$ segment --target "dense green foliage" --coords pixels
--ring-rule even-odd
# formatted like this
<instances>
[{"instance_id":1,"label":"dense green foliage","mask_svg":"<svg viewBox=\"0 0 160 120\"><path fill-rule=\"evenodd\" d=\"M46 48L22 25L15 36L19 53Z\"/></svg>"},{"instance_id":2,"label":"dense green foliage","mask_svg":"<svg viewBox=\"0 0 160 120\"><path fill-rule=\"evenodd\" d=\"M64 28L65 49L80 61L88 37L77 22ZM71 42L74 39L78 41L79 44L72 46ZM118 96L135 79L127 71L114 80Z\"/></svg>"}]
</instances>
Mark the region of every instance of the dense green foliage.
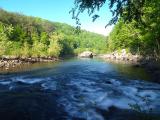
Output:
<instances>
[{"instance_id":1,"label":"dense green foliage","mask_svg":"<svg viewBox=\"0 0 160 120\"><path fill-rule=\"evenodd\" d=\"M10 13L5 11L1 9L0 12L0 56L5 55L10 55L23 57L35 57L60 56L76 54L86 50L90 50L96 53L100 53L111 52L117 50L126 49L130 52L134 54L149 55L158 58L160 57L160 6L160 0L149 0L137 2L131 1L130 6L128 0L125 4L115 7L115 9L123 8L122 13L117 13L119 20L110 34L106 39L104 36L82 30L77 33L75 28L66 24L59 23L47 21L40 18L26 16L16 13ZM88 9L90 14L93 14L95 9L99 9L104 3L105 5L106 0L96 3L97 0L85 0L83 1L79 0L74 3L77 4L77 8L82 12L86 9ZM119 4L124 2L125 0L120 1L117 4L117 0L110 0L110 7L112 8L115 4L119 5ZM135 11L138 5L141 5L137 12L140 10L143 14L139 14L139 18L135 15ZM77 15L73 17L79 21L77 14ZM92 18L96 19L96 15ZM77 9L73 9L72 13L73 11Z\"/></svg>"},{"instance_id":2,"label":"dense green foliage","mask_svg":"<svg viewBox=\"0 0 160 120\"><path fill-rule=\"evenodd\" d=\"M143 23L140 24L140 23L134 20L130 21L132 22L124 23L124 19L122 16L121 18L117 24L115 26L113 30L110 34L108 38L108 45L107 43L108 49L109 51L113 51L119 49L127 48L130 52L135 53L137 53L143 55L149 55L158 58L160 57L160 11L160 1L158 0L155 0L151 1L147 1L145 2L145 6L143 7L143 11L144 13L142 17Z\"/></svg>"},{"instance_id":3,"label":"dense green foliage","mask_svg":"<svg viewBox=\"0 0 160 120\"><path fill-rule=\"evenodd\" d=\"M126 49L130 52L134 54L138 54L152 56L158 58L160 58L160 9L160 0L107 0L75 0L75 7L72 9L73 17L77 21L78 25L80 25L78 16L86 10L88 10L88 15L92 15L93 21L100 16L93 14L97 12L104 4L108 3L111 11L113 14L112 18L108 24L113 24L117 22L118 21L114 28L110 34L107 38L107 51L105 52L112 52L117 50Z\"/></svg>"},{"instance_id":4,"label":"dense green foliage","mask_svg":"<svg viewBox=\"0 0 160 120\"><path fill-rule=\"evenodd\" d=\"M75 31L75 28L66 24L51 22L40 18L25 16L17 13L13 13L7 12L1 9L0 12L0 56L5 55L10 55L20 57L43 57L52 56L57 57L59 56L75 54L85 50L91 50L97 53L102 52L104 52L106 48L106 41L104 36L82 30L81 30L78 35Z\"/></svg>"}]
</instances>

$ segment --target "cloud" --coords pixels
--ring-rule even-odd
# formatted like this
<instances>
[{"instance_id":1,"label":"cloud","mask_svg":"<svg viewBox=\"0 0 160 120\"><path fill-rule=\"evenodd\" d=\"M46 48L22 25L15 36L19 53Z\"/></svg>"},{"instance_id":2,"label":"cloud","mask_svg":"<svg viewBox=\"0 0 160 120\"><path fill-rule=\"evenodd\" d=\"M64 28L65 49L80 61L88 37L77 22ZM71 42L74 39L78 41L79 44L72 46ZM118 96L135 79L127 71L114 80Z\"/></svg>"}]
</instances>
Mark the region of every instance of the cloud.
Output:
<instances>
[{"instance_id":1,"label":"cloud","mask_svg":"<svg viewBox=\"0 0 160 120\"><path fill-rule=\"evenodd\" d=\"M112 30L114 26L113 25L111 26L107 26L109 27L105 28L105 25L91 24L90 25L84 26L82 24L82 29L84 29L88 31L96 33L101 34L105 36L108 36L109 34Z\"/></svg>"}]
</instances>

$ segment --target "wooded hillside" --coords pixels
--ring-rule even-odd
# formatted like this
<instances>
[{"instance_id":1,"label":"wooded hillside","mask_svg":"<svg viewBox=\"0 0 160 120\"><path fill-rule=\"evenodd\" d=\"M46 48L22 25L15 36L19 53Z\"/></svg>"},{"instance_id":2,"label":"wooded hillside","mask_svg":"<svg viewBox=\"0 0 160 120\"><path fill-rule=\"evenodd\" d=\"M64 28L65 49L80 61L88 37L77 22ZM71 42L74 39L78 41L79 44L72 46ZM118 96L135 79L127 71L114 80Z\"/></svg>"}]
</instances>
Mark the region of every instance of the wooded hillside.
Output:
<instances>
[{"instance_id":1,"label":"wooded hillside","mask_svg":"<svg viewBox=\"0 0 160 120\"><path fill-rule=\"evenodd\" d=\"M62 23L53 22L39 18L35 17L27 16L17 13L13 13L5 11L6 10L1 9L0 12L0 56L6 55L10 56L23 57L42 57L53 56L55 57L67 55L76 54L82 51L87 50L91 50L95 52L96 53L102 53L106 51L106 39L104 36L86 31L82 30L81 31L77 33L75 28L66 24Z\"/></svg>"}]
</instances>

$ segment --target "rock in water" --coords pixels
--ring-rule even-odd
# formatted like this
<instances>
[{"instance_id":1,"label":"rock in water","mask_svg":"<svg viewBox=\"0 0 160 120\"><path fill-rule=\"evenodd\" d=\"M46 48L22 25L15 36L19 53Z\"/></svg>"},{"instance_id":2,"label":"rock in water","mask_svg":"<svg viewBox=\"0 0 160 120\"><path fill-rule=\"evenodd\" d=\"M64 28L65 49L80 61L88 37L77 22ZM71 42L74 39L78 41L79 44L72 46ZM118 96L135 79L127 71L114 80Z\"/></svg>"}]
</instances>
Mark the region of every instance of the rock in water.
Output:
<instances>
[{"instance_id":1,"label":"rock in water","mask_svg":"<svg viewBox=\"0 0 160 120\"><path fill-rule=\"evenodd\" d=\"M80 57L89 58L93 58L93 52L89 51L85 51L81 53L77 56Z\"/></svg>"}]
</instances>

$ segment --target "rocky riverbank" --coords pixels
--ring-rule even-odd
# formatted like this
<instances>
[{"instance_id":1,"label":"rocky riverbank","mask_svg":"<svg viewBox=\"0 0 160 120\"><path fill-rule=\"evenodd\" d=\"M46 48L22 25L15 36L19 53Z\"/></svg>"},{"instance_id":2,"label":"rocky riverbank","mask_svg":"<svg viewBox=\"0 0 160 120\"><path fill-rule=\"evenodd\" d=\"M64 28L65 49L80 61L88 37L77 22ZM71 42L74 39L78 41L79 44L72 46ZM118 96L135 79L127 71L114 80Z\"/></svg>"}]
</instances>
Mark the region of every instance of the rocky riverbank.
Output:
<instances>
[{"instance_id":1,"label":"rocky riverbank","mask_svg":"<svg viewBox=\"0 0 160 120\"><path fill-rule=\"evenodd\" d=\"M116 51L108 54L99 55L98 57L99 57L106 60L115 61L120 61L118 62L122 61L131 62L135 63L139 61L141 58L142 60L142 56L138 55L134 55L130 53L126 53L128 52L124 49L123 48L120 52Z\"/></svg>"},{"instance_id":2,"label":"rocky riverbank","mask_svg":"<svg viewBox=\"0 0 160 120\"><path fill-rule=\"evenodd\" d=\"M156 82L160 83L160 61L159 61L153 57L147 56L148 57L144 57L140 55L134 55L130 53L127 53L125 49L123 49L119 52L115 51L115 52L108 54L99 55L98 57L107 61L119 63L124 63L133 65L135 67L142 67L146 69L151 76L153 81Z\"/></svg>"},{"instance_id":3,"label":"rocky riverbank","mask_svg":"<svg viewBox=\"0 0 160 120\"><path fill-rule=\"evenodd\" d=\"M3 68L8 69L13 68L20 65L26 64L30 64L40 62L54 62L58 60L58 58L54 57L41 57L35 58L37 57L32 58L34 57L30 58L32 57L28 58L23 58L9 57L4 57L0 58L0 68Z\"/></svg>"}]
</instances>

